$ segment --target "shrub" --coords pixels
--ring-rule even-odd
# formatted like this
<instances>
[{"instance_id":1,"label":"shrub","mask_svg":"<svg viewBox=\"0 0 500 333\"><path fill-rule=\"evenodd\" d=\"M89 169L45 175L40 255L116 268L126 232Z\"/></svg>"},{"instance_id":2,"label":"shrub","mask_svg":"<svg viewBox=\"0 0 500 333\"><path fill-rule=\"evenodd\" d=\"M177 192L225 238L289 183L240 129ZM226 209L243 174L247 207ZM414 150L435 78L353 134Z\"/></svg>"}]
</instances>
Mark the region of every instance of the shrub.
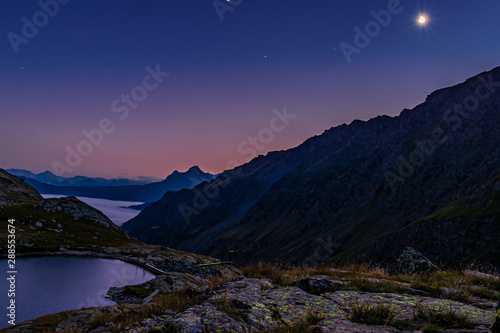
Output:
<instances>
[{"instance_id":1,"label":"shrub","mask_svg":"<svg viewBox=\"0 0 500 333\"><path fill-rule=\"evenodd\" d=\"M157 306L163 310L167 309L176 312L181 312L187 309L189 305L193 303L196 296L194 293L187 291L181 291L173 293L164 295L162 298L156 301Z\"/></svg>"},{"instance_id":2,"label":"shrub","mask_svg":"<svg viewBox=\"0 0 500 333\"><path fill-rule=\"evenodd\" d=\"M436 309L431 307L420 304L415 307L414 313L414 320L423 320L430 324L432 324L444 329L453 328L473 329L476 325L470 321L465 315L459 314L454 310L451 307L447 309L442 308Z\"/></svg>"},{"instance_id":3,"label":"shrub","mask_svg":"<svg viewBox=\"0 0 500 333\"><path fill-rule=\"evenodd\" d=\"M361 304L357 301L350 305L351 313L350 320L354 322L367 324L372 325L386 325L391 323L394 319L396 315L396 311L392 305L393 304L385 304L371 305L368 303Z\"/></svg>"}]
</instances>

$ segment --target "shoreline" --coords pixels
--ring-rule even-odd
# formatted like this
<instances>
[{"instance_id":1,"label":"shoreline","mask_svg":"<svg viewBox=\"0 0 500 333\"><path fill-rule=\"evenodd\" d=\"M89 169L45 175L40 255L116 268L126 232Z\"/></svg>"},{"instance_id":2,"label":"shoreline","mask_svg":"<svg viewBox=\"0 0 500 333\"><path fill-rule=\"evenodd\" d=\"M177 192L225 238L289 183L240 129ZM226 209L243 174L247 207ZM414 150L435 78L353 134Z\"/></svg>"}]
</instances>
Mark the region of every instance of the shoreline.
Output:
<instances>
[{"instance_id":1,"label":"shoreline","mask_svg":"<svg viewBox=\"0 0 500 333\"><path fill-rule=\"evenodd\" d=\"M147 263L143 262L138 259L131 257L120 255L107 254L99 252L87 251L66 250L68 251L46 252L39 252L17 253L16 256L18 258L26 258L49 257L55 257L66 256L71 257L94 258L120 260L127 263L135 265L157 276L165 274L166 272L154 266ZM0 256L0 260L7 259L7 256Z\"/></svg>"}]
</instances>

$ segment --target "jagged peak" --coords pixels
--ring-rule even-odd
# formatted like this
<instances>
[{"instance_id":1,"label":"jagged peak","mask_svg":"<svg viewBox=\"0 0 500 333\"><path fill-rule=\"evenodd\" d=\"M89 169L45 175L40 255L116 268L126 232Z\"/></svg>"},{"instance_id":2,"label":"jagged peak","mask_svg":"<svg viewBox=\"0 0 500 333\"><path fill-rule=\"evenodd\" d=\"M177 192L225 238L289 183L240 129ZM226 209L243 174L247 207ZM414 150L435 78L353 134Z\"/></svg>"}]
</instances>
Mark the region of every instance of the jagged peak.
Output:
<instances>
[{"instance_id":1,"label":"jagged peak","mask_svg":"<svg viewBox=\"0 0 500 333\"><path fill-rule=\"evenodd\" d=\"M187 172L204 172L199 168L200 167L196 165L196 166L191 167Z\"/></svg>"}]
</instances>

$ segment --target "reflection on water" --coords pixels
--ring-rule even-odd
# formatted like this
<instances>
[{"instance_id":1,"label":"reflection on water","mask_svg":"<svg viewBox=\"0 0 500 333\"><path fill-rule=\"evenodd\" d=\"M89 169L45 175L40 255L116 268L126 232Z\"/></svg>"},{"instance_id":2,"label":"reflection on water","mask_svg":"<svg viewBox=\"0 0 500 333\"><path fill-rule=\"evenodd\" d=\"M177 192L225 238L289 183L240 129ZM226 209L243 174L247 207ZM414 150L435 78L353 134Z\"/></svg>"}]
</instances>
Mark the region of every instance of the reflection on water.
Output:
<instances>
[{"instance_id":1,"label":"reflection on water","mask_svg":"<svg viewBox=\"0 0 500 333\"><path fill-rule=\"evenodd\" d=\"M100 306L116 304L104 297L111 286L117 287L142 283L152 279L154 275L137 266L117 260L90 258L60 257L40 257L16 259L17 276L16 287L16 323L48 314L85 307ZM3 311L0 323L0 328L8 326L6 314L6 308L8 304L7 292L9 287L5 276L0 281L1 305ZM7 260L0 260L0 266L7 273Z\"/></svg>"}]
</instances>

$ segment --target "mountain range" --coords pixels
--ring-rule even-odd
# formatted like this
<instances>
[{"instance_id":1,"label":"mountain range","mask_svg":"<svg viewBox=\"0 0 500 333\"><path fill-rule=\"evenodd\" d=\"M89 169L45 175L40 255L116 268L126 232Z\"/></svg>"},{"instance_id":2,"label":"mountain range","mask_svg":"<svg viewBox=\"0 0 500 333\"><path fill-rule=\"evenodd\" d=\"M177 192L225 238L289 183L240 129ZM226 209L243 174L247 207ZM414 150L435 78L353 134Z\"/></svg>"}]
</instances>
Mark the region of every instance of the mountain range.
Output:
<instances>
[{"instance_id":1,"label":"mountain range","mask_svg":"<svg viewBox=\"0 0 500 333\"><path fill-rule=\"evenodd\" d=\"M159 199L168 191L177 191L185 188L189 189L203 182L212 180L216 175L203 172L197 165L184 172L175 171L162 181L143 185L103 186L58 186L45 183L29 177L20 175L20 177L42 194L58 194L70 196L75 196L125 201L153 202ZM91 179L87 178L88 183Z\"/></svg>"},{"instance_id":2,"label":"mountain range","mask_svg":"<svg viewBox=\"0 0 500 333\"><path fill-rule=\"evenodd\" d=\"M227 170L208 183L201 183L191 190L170 191L131 220L122 226L126 232L142 241L224 258L227 250L236 250L236 260L242 263L265 261L302 264L306 262L313 264L356 258L386 262L394 259L407 246L412 246L443 265L476 262L500 265L499 216L500 212L500 67L469 79L458 85L432 92L423 103L410 110L405 108L397 117L381 116L365 121L355 120L351 124L336 126L292 149L268 153L232 170Z\"/></svg>"},{"instance_id":3,"label":"mountain range","mask_svg":"<svg viewBox=\"0 0 500 333\"><path fill-rule=\"evenodd\" d=\"M137 185L143 185L155 182L161 181L161 179L154 177L139 177L136 180L132 179L121 178L107 179L99 177L74 176L69 178L55 175L51 172L47 170L47 171L37 174L27 170L19 169L7 169L4 170L15 176L23 178L30 178L46 184L60 186L114 186Z\"/></svg>"}]
</instances>

